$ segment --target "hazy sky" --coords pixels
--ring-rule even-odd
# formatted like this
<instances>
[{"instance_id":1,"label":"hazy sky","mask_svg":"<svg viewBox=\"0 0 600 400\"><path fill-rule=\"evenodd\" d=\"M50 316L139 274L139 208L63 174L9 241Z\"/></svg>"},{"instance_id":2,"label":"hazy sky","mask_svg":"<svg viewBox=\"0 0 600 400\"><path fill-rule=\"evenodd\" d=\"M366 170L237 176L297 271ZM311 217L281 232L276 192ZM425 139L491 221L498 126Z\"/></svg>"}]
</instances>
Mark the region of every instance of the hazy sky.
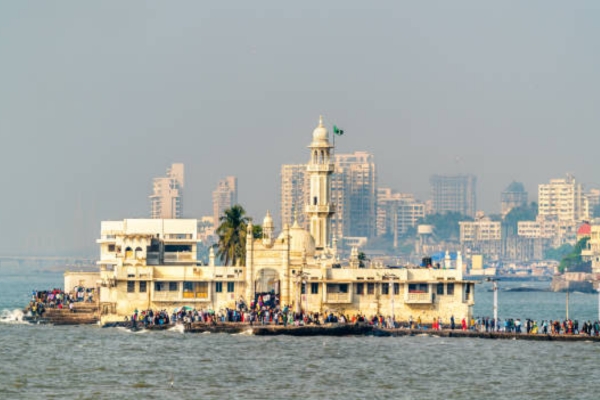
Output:
<instances>
[{"instance_id":1,"label":"hazy sky","mask_svg":"<svg viewBox=\"0 0 600 400\"><path fill-rule=\"evenodd\" d=\"M498 213L500 192L513 180L522 181L535 201L538 184L570 172L588 186L600 184L600 160L596 156L600 143L600 2L596 1L419 1L185 2L120 1L0 2L0 136L1 142L0 255L38 253L95 251L100 220L148 216L152 177L163 175L172 161L186 164L185 216L194 218L211 212L211 193L220 177L235 175L239 178L239 200L251 215L261 220L267 209L277 211L280 165L307 162L307 146L321 113L329 127L335 123L347 131L337 142L337 152L373 151L378 166L379 184L428 199L430 174L468 172L478 175L478 209Z\"/></svg>"}]
</instances>

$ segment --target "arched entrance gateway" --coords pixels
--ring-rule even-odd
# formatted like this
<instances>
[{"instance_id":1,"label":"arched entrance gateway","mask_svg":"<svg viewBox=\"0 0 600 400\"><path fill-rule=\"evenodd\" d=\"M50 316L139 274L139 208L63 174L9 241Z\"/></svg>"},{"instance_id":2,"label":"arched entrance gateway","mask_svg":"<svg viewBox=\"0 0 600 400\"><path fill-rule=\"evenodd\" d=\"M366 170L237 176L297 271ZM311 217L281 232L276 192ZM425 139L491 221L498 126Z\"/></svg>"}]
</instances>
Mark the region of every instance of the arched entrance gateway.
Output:
<instances>
[{"instance_id":1,"label":"arched entrance gateway","mask_svg":"<svg viewBox=\"0 0 600 400\"><path fill-rule=\"evenodd\" d=\"M254 305L262 303L273 308L279 304L280 294L280 278L277 270L270 268L265 268L258 271L256 279L254 283Z\"/></svg>"}]
</instances>

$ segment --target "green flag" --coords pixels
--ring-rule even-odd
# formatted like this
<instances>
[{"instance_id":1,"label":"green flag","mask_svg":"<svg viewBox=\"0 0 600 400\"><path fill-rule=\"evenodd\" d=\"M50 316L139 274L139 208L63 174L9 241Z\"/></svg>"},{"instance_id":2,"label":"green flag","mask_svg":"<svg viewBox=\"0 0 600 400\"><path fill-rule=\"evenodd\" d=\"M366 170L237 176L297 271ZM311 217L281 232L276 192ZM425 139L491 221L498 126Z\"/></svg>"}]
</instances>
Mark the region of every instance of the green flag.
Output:
<instances>
[{"instance_id":1,"label":"green flag","mask_svg":"<svg viewBox=\"0 0 600 400\"><path fill-rule=\"evenodd\" d=\"M341 128L340 130L335 124L333 127L333 131L336 135L340 136L344 134L344 132Z\"/></svg>"}]
</instances>

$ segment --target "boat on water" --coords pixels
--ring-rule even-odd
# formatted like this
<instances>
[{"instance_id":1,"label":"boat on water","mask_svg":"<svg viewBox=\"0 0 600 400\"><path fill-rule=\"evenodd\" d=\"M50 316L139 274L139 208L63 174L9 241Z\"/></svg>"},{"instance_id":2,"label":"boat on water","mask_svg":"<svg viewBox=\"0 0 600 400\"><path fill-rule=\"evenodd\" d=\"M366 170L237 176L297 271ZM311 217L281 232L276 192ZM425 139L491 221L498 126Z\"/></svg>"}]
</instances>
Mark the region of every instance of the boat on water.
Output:
<instances>
[{"instance_id":1,"label":"boat on water","mask_svg":"<svg viewBox=\"0 0 600 400\"><path fill-rule=\"evenodd\" d=\"M510 287L501 289L501 291L506 292L551 292L550 288L545 288L529 286L520 286L518 287ZM488 292L493 292L493 289L488 289Z\"/></svg>"}]
</instances>

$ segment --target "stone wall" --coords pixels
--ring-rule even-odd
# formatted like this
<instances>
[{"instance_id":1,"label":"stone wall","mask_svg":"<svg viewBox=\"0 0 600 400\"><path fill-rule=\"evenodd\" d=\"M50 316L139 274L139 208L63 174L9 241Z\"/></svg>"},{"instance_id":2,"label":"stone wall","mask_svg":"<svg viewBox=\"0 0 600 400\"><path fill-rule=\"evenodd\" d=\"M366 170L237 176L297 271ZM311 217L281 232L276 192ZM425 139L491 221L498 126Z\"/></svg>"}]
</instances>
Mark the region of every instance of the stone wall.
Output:
<instances>
[{"instance_id":1,"label":"stone wall","mask_svg":"<svg viewBox=\"0 0 600 400\"><path fill-rule=\"evenodd\" d=\"M63 290L67 292L72 291L75 286L82 286L86 288L96 288L99 284L100 276L100 272L76 272L66 271L64 274L64 286Z\"/></svg>"}]
</instances>

